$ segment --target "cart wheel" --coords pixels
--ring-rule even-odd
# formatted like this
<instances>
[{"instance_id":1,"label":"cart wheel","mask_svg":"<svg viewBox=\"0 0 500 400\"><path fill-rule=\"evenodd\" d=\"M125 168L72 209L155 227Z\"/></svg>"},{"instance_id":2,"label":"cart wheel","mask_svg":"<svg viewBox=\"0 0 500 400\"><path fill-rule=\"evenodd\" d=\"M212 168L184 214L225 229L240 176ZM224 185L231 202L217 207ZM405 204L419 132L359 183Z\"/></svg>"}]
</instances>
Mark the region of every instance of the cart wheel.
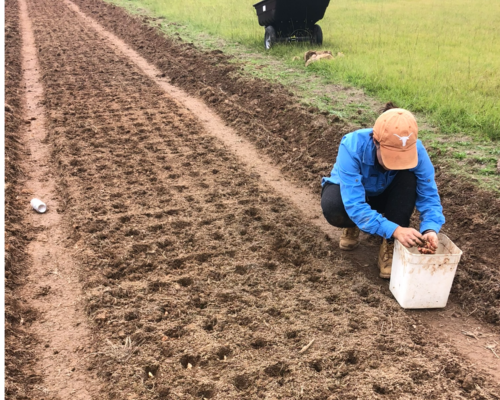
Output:
<instances>
[{"instance_id":1,"label":"cart wheel","mask_svg":"<svg viewBox=\"0 0 500 400\"><path fill-rule=\"evenodd\" d=\"M271 26L267 26L265 30L265 34L264 43L266 50L269 50L276 42L276 34L275 29Z\"/></svg>"},{"instance_id":2,"label":"cart wheel","mask_svg":"<svg viewBox=\"0 0 500 400\"><path fill-rule=\"evenodd\" d=\"M323 35L321 27L318 25L314 25L312 42L315 44L320 45L322 45L323 41Z\"/></svg>"}]
</instances>

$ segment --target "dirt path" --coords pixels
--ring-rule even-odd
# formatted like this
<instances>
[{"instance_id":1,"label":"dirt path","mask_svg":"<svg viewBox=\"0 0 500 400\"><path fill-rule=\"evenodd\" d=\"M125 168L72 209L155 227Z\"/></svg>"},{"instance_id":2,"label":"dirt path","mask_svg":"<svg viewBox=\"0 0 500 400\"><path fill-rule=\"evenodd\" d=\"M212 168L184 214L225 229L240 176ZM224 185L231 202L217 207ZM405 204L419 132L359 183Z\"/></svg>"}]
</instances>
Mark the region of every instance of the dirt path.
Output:
<instances>
[{"instance_id":1,"label":"dirt path","mask_svg":"<svg viewBox=\"0 0 500 400\"><path fill-rule=\"evenodd\" d=\"M22 298L19 292L29 272L29 261L25 250L31 236L26 217L26 203L21 199L27 172L21 168L21 162L26 156L20 133L24 125L23 112L23 100L24 92L22 82L22 40L19 23L19 8L16 0L6 0L5 5L5 159L5 239L4 279L5 335L4 393L7 398L29 398L30 391L41 379L33 372L33 362L36 356L33 349L34 337L28 332L29 324L37 314L29 305L29 302Z\"/></svg>"},{"instance_id":2,"label":"dirt path","mask_svg":"<svg viewBox=\"0 0 500 400\"><path fill-rule=\"evenodd\" d=\"M23 40L23 58L24 81L26 88L26 118L30 123L24 134L25 146L30 154L28 164L23 166L30 176L24 191L26 211L31 213L31 226L36 233L35 239L30 242L27 252L32 261L29 281L23 288L21 296L30 300L31 305L38 311L39 317L31 326L31 331L39 341L37 349L38 361L35 367L37 374L43 377L44 383L35 387L41 397L67 399L90 399L92 393L97 394L100 385L88 376L81 359L90 351L90 333L81 300L82 293L78 275L79 264L74 260L74 249L68 248L66 239L68 232L59 212L60 198L57 192L54 173L50 158L51 147L47 142L45 111L43 104L44 96L37 55L37 49L25 0L19 0L20 8L20 21ZM37 214L27 206L32 197L42 198L49 208L45 214Z\"/></svg>"},{"instance_id":3,"label":"dirt path","mask_svg":"<svg viewBox=\"0 0 500 400\"><path fill-rule=\"evenodd\" d=\"M405 398L495 398L493 382L417 319L403 312L388 294L386 285L367 279L366 274L352 268L352 260L345 260L315 224L308 207L302 216L287 190L280 194L284 179L247 145L240 152L242 141L231 134L227 143L213 137L212 130L221 130L221 121L211 116L201 103L182 104L165 92L166 83L147 65L135 66L138 56L126 57L115 38L113 44L62 1L30 0L29 8L35 31L43 85L50 164L59 195L48 203L58 214L35 215L38 221L48 221L44 233L55 253L63 242L65 251L51 258L70 266L71 255L81 271L81 284L85 290L85 311L92 321L92 352L84 342L85 353L70 380L76 387L96 372L101 384L100 398L132 399L137 398L300 398L304 399ZM76 280L61 266L60 277L40 276L38 296L55 305L55 296ZM71 229L71 233L57 237L60 224ZM306 195L295 202L315 201ZM59 361L72 368L71 358ZM45 382L57 386L50 375ZM36 145L35 154L43 155ZM66 313L72 319L69 304Z\"/></svg>"},{"instance_id":4,"label":"dirt path","mask_svg":"<svg viewBox=\"0 0 500 400\"><path fill-rule=\"evenodd\" d=\"M478 368L490 375L495 382L500 382L500 336L496 331L492 330L490 326L481 322L464 312L464 310L455 303L450 302L444 310L440 310L408 311L409 314L414 316L432 328L432 330L445 340L449 341L451 345L464 357L470 361Z\"/></svg>"}]
</instances>

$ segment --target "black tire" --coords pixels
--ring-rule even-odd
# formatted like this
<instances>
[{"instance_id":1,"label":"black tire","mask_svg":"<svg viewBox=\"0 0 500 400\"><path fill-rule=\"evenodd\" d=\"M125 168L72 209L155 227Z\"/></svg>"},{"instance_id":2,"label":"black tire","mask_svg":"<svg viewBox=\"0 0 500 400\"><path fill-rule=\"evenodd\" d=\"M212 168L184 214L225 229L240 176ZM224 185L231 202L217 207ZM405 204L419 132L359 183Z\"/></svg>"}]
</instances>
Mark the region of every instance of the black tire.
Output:
<instances>
[{"instance_id":1,"label":"black tire","mask_svg":"<svg viewBox=\"0 0 500 400\"><path fill-rule=\"evenodd\" d=\"M323 35L321 27L318 25L314 25L312 42L313 44L322 45L323 41Z\"/></svg>"},{"instance_id":2,"label":"black tire","mask_svg":"<svg viewBox=\"0 0 500 400\"><path fill-rule=\"evenodd\" d=\"M276 32L273 26L267 26L265 30L264 45L266 50L269 50L276 42Z\"/></svg>"}]
</instances>

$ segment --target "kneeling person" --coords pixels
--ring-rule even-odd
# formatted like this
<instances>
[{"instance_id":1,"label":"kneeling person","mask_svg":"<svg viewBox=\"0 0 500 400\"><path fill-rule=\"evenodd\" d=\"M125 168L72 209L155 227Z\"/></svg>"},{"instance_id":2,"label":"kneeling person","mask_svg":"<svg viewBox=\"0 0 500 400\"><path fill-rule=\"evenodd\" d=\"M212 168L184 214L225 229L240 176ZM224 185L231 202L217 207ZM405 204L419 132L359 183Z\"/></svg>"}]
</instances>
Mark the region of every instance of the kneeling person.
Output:
<instances>
[{"instance_id":1,"label":"kneeling person","mask_svg":"<svg viewBox=\"0 0 500 400\"><path fill-rule=\"evenodd\" d=\"M381 278L390 278L394 243L394 239L398 239L407 248L419 246L422 252L434 253L438 245L437 234L445 221L434 177L434 168L421 141L417 139L418 127L414 117L408 110L393 108L380 115L372 129L362 129L348 134L342 138L337 157L330 176L322 179L322 194L321 203L324 216L331 225L345 229L340 240L340 248L344 250L352 250L359 245L359 230L372 234L384 237L379 254L378 262ZM409 227L410 219L415 207L420 213L420 231Z\"/></svg>"}]
</instances>

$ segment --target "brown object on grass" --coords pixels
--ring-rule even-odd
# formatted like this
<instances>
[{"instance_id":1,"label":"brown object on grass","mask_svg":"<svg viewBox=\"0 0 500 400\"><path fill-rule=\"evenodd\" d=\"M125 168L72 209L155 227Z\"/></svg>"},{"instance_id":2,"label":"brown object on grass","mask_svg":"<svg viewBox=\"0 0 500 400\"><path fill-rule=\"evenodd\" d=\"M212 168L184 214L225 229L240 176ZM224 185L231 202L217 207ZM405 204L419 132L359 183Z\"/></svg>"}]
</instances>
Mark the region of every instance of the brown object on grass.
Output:
<instances>
[{"instance_id":1,"label":"brown object on grass","mask_svg":"<svg viewBox=\"0 0 500 400\"><path fill-rule=\"evenodd\" d=\"M306 52L304 56L304 59L306 63L305 65L306 67L312 63L313 63L322 59L328 59L326 60L334 59L333 55L332 55L331 51L315 51L309 50L311 51Z\"/></svg>"}]
</instances>

